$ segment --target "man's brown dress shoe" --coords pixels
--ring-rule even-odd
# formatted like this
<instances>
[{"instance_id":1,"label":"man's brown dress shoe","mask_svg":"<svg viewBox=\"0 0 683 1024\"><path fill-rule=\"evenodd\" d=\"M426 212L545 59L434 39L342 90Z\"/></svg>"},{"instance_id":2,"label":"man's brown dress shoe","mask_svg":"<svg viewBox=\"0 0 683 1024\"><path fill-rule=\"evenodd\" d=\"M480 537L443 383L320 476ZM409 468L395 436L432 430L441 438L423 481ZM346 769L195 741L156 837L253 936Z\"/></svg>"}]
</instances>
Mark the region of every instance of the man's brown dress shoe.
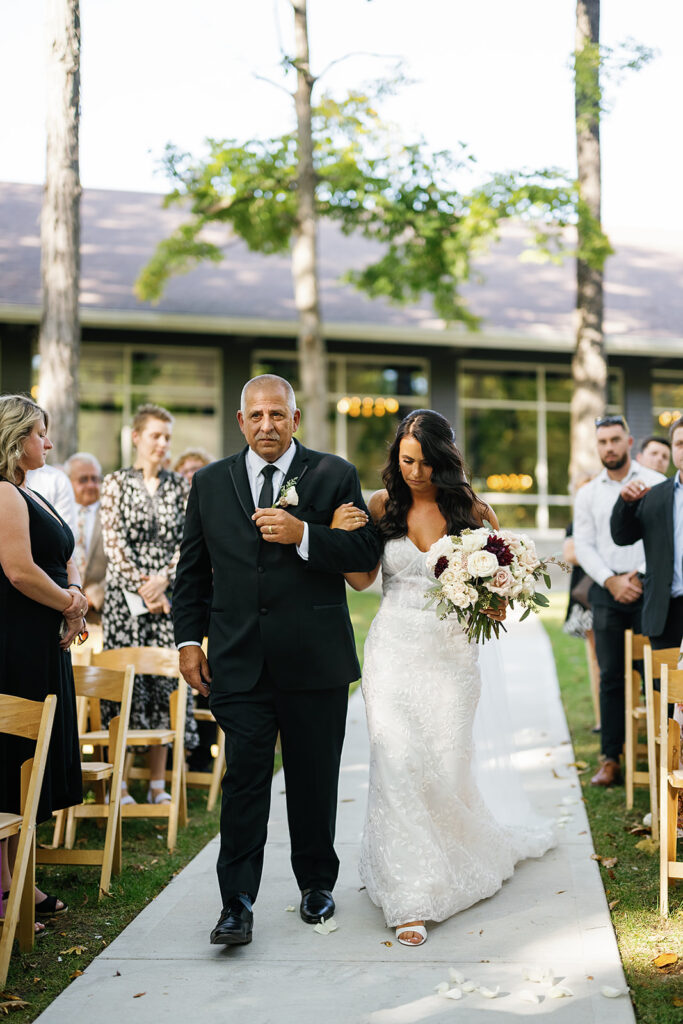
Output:
<instances>
[{"instance_id":1,"label":"man's brown dress shoe","mask_svg":"<svg viewBox=\"0 0 683 1024\"><path fill-rule=\"evenodd\" d=\"M618 761L608 759L604 761L595 775L591 778L591 784L597 786L602 786L606 787L621 783L621 777L620 766Z\"/></svg>"}]
</instances>

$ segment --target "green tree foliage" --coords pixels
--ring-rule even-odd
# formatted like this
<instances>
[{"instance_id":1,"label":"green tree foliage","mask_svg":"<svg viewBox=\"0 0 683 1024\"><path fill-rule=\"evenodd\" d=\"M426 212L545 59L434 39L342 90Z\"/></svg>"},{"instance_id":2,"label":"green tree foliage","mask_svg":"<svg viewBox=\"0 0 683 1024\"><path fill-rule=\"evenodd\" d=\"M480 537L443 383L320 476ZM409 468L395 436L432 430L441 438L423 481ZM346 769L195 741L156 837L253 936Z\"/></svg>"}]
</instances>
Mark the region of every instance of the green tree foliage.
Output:
<instances>
[{"instance_id":1,"label":"green tree foliage","mask_svg":"<svg viewBox=\"0 0 683 1024\"><path fill-rule=\"evenodd\" d=\"M473 259L495 238L502 220L513 217L530 224L529 245L553 260L571 254L561 229L577 222L578 196L575 183L557 169L499 174L481 186L463 192L454 184L464 179L475 159L461 143L456 153L429 151L424 143L402 144L394 127L382 123L371 96L359 90L340 100L326 94L313 109L313 126L317 216L335 220L346 235L356 231L382 246L378 259L361 270L348 272L346 278L370 296L384 296L395 302L415 301L425 294L432 296L435 312L446 321L460 321L474 329L478 320L468 309L459 291L471 275ZM292 133L265 140L207 140L207 153L201 160L168 145L163 164L174 187L165 200L166 206L178 204L188 211L188 220L162 241L137 281L136 290L141 299L158 301L171 274L187 272L203 260L220 261L223 248L203 237L207 226L223 223L226 227L226 244L237 235L253 250L267 254L288 251L296 224L296 135ZM587 210L582 256L585 260L603 259L606 240Z\"/></svg>"}]
</instances>

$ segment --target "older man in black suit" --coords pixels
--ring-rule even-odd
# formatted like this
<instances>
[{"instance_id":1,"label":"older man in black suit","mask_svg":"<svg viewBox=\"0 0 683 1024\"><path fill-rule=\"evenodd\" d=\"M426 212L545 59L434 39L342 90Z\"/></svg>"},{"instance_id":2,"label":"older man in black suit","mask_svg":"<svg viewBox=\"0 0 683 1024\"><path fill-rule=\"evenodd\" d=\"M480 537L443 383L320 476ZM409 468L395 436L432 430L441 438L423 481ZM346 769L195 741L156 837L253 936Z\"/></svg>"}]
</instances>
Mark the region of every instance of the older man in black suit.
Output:
<instances>
[{"instance_id":1,"label":"older man in black suit","mask_svg":"<svg viewBox=\"0 0 683 1024\"><path fill-rule=\"evenodd\" d=\"M636 480L630 481L623 487L613 509L610 523L613 539L619 545L629 545L639 539L643 540L646 558L646 567L641 626L642 632L649 637L653 648L658 649L679 646L683 635L683 417L671 424L670 433L672 459L677 471L675 476L651 488Z\"/></svg>"},{"instance_id":2,"label":"older man in black suit","mask_svg":"<svg viewBox=\"0 0 683 1024\"><path fill-rule=\"evenodd\" d=\"M347 501L364 510L356 468L338 457L306 449L292 438L301 420L290 384L280 377L265 374L246 383L237 420L248 444L243 451L199 470L194 476L173 597L175 632L183 676L194 689L210 696L210 707L226 735L226 761L221 818L221 847L217 866L223 909L210 938L213 943L235 945L252 941L252 905L259 889L267 827L275 740L280 731L293 870L302 894L300 912L305 921L313 924L335 912L332 895L339 864L334 848L338 777L345 726L348 685L360 675L342 573L375 568L379 557L379 541L364 512L359 513L366 525L355 532L329 529L335 508ZM208 622L208 661L200 646Z\"/></svg>"}]
</instances>

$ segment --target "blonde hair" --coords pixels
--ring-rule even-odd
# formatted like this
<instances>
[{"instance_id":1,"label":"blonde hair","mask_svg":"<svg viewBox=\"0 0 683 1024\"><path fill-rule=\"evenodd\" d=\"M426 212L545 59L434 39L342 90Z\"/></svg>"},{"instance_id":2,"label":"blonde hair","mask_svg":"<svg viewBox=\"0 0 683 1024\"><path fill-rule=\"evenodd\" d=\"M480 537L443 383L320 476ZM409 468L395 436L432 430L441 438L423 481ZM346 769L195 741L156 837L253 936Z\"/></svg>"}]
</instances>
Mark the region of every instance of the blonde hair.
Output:
<instances>
[{"instance_id":1,"label":"blonde hair","mask_svg":"<svg viewBox=\"0 0 683 1024\"><path fill-rule=\"evenodd\" d=\"M198 447L192 447L184 450L178 457L173 468L175 472L180 472L183 464L190 459L202 461L204 467L215 461L215 457L205 449Z\"/></svg>"},{"instance_id":2,"label":"blonde hair","mask_svg":"<svg viewBox=\"0 0 683 1024\"><path fill-rule=\"evenodd\" d=\"M147 403L138 407L135 413L132 424L132 431L139 432L143 430L146 424L149 419L157 419L172 424L174 423L174 418L168 410L160 406L151 403Z\"/></svg>"},{"instance_id":3,"label":"blonde hair","mask_svg":"<svg viewBox=\"0 0 683 1024\"><path fill-rule=\"evenodd\" d=\"M43 420L47 429L48 423L48 414L27 395L1 395L0 400L0 477L14 483L23 483L25 475L18 463L23 454L23 441L28 437L36 423Z\"/></svg>"}]
</instances>

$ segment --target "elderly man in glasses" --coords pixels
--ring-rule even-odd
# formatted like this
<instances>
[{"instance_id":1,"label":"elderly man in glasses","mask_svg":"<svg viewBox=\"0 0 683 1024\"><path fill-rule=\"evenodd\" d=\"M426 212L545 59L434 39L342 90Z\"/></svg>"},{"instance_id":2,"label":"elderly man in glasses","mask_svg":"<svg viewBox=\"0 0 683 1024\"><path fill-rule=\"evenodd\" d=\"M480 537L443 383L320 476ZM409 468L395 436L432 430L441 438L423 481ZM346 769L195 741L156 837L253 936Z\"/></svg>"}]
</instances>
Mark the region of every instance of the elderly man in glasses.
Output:
<instances>
[{"instance_id":1,"label":"elderly man in glasses","mask_svg":"<svg viewBox=\"0 0 683 1024\"><path fill-rule=\"evenodd\" d=\"M576 556L580 565L594 582L589 595L593 612L593 626L600 679L601 740L603 762L591 781L593 785L608 786L620 782L620 757L624 740L624 631L629 628L639 633L643 589L641 579L645 566L645 556L642 540L622 547L613 541L610 525L612 510L624 486L633 480L646 489L665 480L663 475L630 459L633 442L625 417L614 415L596 419L596 442L598 455L604 468L595 478L578 491L574 513L574 535Z\"/></svg>"},{"instance_id":2,"label":"elderly man in glasses","mask_svg":"<svg viewBox=\"0 0 683 1024\"><path fill-rule=\"evenodd\" d=\"M73 487L76 503L76 520L74 558L81 574L84 590L89 606L87 620L90 625L99 625L104 596L107 559L104 550L99 511L102 474L101 466L95 456L86 452L77 452L68 459L64 467Z\"/></svg>"}]
</instances>

